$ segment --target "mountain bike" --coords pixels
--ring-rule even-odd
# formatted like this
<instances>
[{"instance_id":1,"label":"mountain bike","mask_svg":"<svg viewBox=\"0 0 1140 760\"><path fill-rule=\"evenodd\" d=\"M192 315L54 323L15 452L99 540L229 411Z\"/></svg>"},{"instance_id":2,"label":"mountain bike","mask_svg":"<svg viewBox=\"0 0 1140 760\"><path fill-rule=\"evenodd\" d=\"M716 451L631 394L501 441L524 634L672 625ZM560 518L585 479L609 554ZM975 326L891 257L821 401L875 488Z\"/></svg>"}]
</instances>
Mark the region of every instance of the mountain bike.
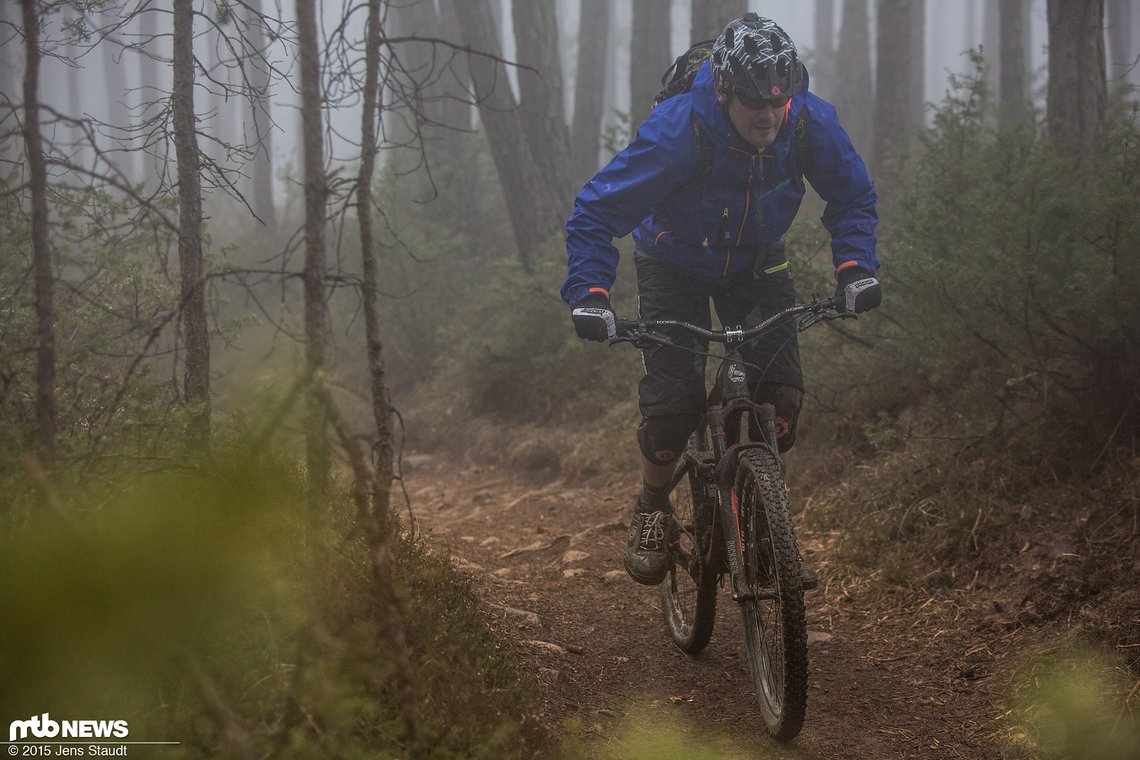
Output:
<instances>
[{"instance_id":1,"label":"mountain bike","mask_svg":"<svg viewBox=\"0 0 1140 760\"><path fill-rule=\"evenodd\" d=\"M690 438L669 485L674 523L670 543L670 569L659 590L664 618L674 643L683 651L694 656L708 645L713 631L719 586L724 578L742 614L748 664L767 730L777 740L788 741L800 732L805 717L807 688L807 644L803 581L800 574L800 558L788 504L783 465L777 447L774 406L751 400L748 370L763 370L742 360L738 348L785 320L799 318L799 332L823 321L855 316L838 312L833 299L814 298L808 303L794 305L747 329L737 328L713 331L681 321L616 319L616 336L610 343L629 343L638 348L675 344L656 329L676 327L726 346L721 362L701 423Z\"/></svg>"}]
</instances>

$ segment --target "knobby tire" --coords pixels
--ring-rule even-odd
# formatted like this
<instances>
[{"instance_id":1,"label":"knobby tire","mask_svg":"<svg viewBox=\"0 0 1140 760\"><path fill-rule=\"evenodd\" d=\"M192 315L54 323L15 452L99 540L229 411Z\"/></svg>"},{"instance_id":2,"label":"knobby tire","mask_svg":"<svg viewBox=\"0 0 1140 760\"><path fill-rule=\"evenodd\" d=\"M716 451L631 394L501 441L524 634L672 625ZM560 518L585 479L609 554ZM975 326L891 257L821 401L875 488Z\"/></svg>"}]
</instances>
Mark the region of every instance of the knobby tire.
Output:
<instances>
[{"instance_id":1,"label":"knobby tire","mask_svg":"<svg viewBox=\"0 0 1140 760\"><path fill-rule=\"evenodd\" d=\"M671 494L676 524L670 553L671 561L668 574L659 587L661 606L665 622L677 647L691 656L698 654L708 645L714 628L718 585L718 573L712 560L713 504L709 503L701 476L696 467L691 466Z\"/></svg>"},{"instance_id":2,"label":"knobby tire","mask_svg":"<svg viewBox=\"0 0 1140 760\"><path fill-rule=\"evenodd\" d=\"M764 720L771 735L781 741L788 741L799 733L805 717L808 673L805 608L795 541L781 468L775 456L768 449L745 450L740 456L735 483L744 549L744 572L748 589L758 596L741 604L749 666ZM775 598L758 598L765 595Z\"/></svg>"}]
</instances>

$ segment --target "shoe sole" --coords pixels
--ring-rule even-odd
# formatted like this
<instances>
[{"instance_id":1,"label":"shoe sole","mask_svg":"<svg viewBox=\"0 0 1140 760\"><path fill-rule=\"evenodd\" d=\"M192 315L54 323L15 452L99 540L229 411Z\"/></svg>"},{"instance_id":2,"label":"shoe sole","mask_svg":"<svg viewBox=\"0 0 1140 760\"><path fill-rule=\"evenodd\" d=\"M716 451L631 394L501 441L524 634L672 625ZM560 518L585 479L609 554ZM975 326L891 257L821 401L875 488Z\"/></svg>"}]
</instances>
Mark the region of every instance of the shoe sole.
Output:
<instances>
[{"instance_id":1,"label":"shoe sole","mask_svg":"<svg viewBox=\"0 0 1140 760\"><path fill-rule=\"evenodd\" d=\"M624 568L631 579L642 585L650 586L654 586L658 585L664 581L668 574L668 566L658 576L654 576L643 574L628 563L623 561Z\"/></svg>"}]
</instances>

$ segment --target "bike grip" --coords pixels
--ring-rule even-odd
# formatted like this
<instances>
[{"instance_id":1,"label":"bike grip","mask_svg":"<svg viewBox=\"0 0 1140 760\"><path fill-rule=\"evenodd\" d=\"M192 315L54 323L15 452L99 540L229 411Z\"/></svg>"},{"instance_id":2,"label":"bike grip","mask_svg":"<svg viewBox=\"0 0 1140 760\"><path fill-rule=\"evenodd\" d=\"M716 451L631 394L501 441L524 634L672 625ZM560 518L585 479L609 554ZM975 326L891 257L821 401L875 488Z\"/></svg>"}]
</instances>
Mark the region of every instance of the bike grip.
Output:
<instances>
[{"instance_id":1,"label":"bike grip","mask_svg":"<svg viewBox=\"0 0 1140 760\"><path fill-rule=\"evenodd\" d=\"M605 323L607 338L612 339L616 337L617 331L614 313L609 309L593 307L580 307L572 309L572 318L584 317L588 319L600 319Z\"/></svg>"}]
</instances>

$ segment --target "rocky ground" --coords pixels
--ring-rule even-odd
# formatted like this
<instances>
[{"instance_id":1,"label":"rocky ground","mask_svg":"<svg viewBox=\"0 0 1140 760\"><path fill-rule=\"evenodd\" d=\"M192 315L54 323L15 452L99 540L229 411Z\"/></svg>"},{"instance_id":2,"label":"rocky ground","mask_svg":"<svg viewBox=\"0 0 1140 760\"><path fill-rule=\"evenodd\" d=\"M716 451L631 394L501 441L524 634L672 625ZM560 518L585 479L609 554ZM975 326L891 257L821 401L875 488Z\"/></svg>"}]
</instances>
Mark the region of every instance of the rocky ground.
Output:
<instances>
[{"instance_id":1,"label":"rocky ground","mask_svg":"<svg viewBox=\"0 0 1140 760\"><path fill-rule=\"evenodd\" d=\"M808 593L810 680L808 713L803 731L789 746L776 745L765 734L745 660L741 621L729 596L722 591L712 644L695 659L675 649L662 622L656 589L633 584L621 568L621 557L636 480L623 487L579 487L556 480L546 483L486 467L443 470L424 463L411 471L407 480L418 527L451 553L456 568L474 577L497 634L515 648L520 662L542 685L536 716L559 731L574 717L586 741L610 742L632 717L724 735L749 756L801 758L1012 758L1009 741L1017 733L1003 717L1009 696L1008 662L1042 630L1022 623L1025 614L1035 614L1019 589L995 587L973 575L927 593L920 582L901 589L846 573L833 565L827 537L800 533L805 552L821 575L820 589ZM1136 616L1132 607L1116 614Z\"/></svg>"}]
</instances>

